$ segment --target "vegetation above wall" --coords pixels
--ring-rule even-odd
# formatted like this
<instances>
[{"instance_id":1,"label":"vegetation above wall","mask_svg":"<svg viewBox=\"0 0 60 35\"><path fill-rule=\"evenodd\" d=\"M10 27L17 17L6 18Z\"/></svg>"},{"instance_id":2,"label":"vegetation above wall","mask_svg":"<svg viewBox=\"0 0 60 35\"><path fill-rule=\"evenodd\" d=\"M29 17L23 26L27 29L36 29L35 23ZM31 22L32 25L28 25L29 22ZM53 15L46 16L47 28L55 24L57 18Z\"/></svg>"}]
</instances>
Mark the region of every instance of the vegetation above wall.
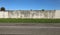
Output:
<instances>
[{"instance_id":1,"label":"vegetation above wall","mask_svg":"<svg viewBox=\"0 0 60 35\"><path fill-rule=\"evenodd\" d=\"M32 19L26 18L21 19L23 18L0 18L0 23L60 23L60 19L36 19L30 18Z\"/></svg>"}]
</instances>

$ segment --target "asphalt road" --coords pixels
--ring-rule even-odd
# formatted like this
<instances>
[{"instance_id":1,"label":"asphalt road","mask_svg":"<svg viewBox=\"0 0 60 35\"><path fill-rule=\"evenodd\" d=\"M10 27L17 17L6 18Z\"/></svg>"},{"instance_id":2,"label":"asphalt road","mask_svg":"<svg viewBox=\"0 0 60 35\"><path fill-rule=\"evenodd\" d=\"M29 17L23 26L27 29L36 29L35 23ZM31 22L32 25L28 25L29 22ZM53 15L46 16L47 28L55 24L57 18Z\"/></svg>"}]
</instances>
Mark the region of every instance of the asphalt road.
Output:
<instances>
[{"instance_id":1,"label":"asphalt road","mask_svg":"<svg viewBox=\"0 0 60 35\"><path fill-rule=\"evenodd\" d=\"M29 23L30 24L24 23L26 24L20 23L22 24L16 23L15 24L9 23L10 24L6 23L0 23L0 35L60 35L60 23L55 24L53 23L54 24L50 23L51 24L47 23L46 24L44 23L41 24L37 23L39 24Z\"/></svg>"}]
</instances>

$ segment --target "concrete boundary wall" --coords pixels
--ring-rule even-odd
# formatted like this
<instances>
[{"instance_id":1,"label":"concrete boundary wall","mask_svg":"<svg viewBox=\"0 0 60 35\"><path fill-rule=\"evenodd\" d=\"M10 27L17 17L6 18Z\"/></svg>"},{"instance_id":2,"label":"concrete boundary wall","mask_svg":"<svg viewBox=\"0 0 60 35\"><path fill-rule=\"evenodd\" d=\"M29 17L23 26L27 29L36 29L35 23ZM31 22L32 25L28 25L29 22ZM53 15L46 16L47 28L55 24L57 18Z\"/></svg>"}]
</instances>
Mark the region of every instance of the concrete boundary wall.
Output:
<instances>
[{"instance_id":1,"label":"concrete boundary wall","mask_svg":"<svg viewBox=\"0 0 60 35\"><path fill-rule=\"evenodd\" d=\"M8 18L8 12L0 11L0 18Z\"/></svg>"},{"instance_id":2,"label":"concrete boundary wall","mask_svg":"<svg viewBox=\"0 0 60 35\"><path fill-rule=\"evenodd\" d=\"M39 10L31 10L33 11L25 10L20 10L22 11L17 10L15 11L0 11L0 18L60 18L60 10L47 10L43 11Z\"/></svg>"},{"instance_id":3,"label":"concrete boundary wall","mask_svg":"<svg viewBox=\"0 0 60 35\"><path fill-rule=\"evenodd\" d=\"M60 10L56 10L55 17L56 18L60 18Z\"/></svg>"}]
</instances>

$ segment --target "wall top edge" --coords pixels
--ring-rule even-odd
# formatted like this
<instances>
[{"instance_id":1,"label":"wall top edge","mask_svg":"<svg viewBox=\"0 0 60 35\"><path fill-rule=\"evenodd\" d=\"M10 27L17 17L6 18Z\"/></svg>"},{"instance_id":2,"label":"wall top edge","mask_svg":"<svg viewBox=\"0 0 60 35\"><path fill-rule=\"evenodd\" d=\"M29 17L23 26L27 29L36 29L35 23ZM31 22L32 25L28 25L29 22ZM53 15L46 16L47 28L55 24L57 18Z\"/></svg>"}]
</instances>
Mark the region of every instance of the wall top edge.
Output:
<instances>
[{"instance_id":1,"label":"wall top edge","mask_svg":"<svg viewBox=\"0 0 60 35\"><path fill-rule=\"evenodd\" d=\"M4 10L7 11L43 11L41 10ZM46 11L55 11L53 10L43 10Z\"/></svg>"}]
</instances>

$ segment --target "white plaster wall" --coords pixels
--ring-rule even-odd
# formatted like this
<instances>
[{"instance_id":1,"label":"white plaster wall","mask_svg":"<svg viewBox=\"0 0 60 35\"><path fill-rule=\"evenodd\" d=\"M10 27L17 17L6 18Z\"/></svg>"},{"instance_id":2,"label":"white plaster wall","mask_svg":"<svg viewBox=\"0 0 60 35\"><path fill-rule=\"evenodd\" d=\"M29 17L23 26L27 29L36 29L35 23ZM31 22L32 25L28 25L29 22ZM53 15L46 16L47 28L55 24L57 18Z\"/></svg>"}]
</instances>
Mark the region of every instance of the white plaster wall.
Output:
<instances>
[{"instance_id":1,"label":"white plaster wall","mask_svg":"<svg viewBox=\"0 0 60 35\"><path fill-rule=\"evenodd\" d=\"M56 10L55 14L55 18L60 18L60 10Z\"/></svg>"},{"instance_id":2,"label":"white plaster wall","mask_svg":"<svg viewBox=\"0 0 60 35\"><path fill-rule=\"evenodd\" d=\"M6 12L0 11L0 18L8 18L8 12Z\"/></svg>"},{"instance_id":3,"label":"white plaster wall","mask_svg":"<svg viewBox=\"0 0 60 35\"><path fill-rule=\"evenodd\" d=\"M17 15L15 11L13 12L9 12L9 18L17 18Z\"/></svg>"},{"instance_id":4,"label":"white plaster wall","mask_svg":"<svg viewBox=\"0 0 60 35\"><path fill-rule=\"evenodd\" d=\"M4 12L4 18L8 18L8 12Z\"/></svg>"},{"instance_id":5,"label":"white plaster wall","mask_svg":"<svg viewBox=\"0 0 60 35\"><path fill-rule=\"evenodd\" d=\"M36 12L38 11L30 11L30 15L29 14L29 10L28 13L25 11L16 11L10 12L6 12L0 11L0 18L48 18L49 18L53 15L48 12L50 11L45 12L44 10L44 12L40 11ZM55 18L60 18L60 10L56 10L55 15L54 19ZM28 15L29 15L28 17L24 17L25 14L24 13L24 12ZM47 13L48 17L45 17L44 14L45 13ZM34 16L31 15L34 13ZM51 13L53 12L52 10ZM22 12L23 12L23 14L21 13ZM36 16L36 14L37 14L37 15Z\"/></svg>"},{"instance_id":6,"label":"white plaster wall","mask_svg":"<svg viewBox=\"0 0 60 35\"><path fill-rule=\"evenodd\" d=\"M3 12L0 12L0 18L3 18Z\"/></svg>"}]
</instances>

